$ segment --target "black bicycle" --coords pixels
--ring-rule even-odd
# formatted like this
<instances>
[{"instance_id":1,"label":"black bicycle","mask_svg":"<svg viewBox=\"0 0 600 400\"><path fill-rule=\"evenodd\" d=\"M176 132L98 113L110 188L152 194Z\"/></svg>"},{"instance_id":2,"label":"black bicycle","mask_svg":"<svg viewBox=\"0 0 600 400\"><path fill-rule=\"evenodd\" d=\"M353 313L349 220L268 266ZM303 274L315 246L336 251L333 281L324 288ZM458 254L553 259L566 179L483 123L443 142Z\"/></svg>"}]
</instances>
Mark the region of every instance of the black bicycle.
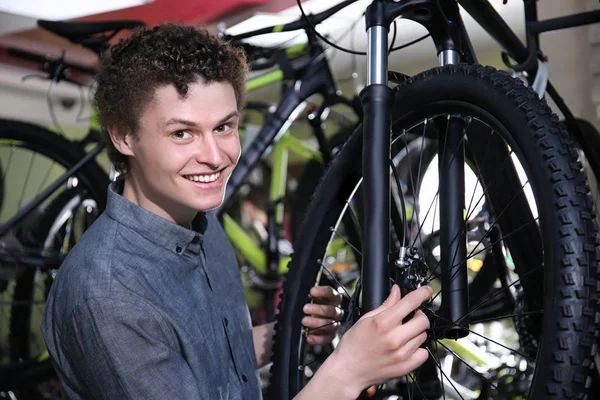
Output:
<instances>
[{"instance_id":1,"label":"black bicycle","mask_svg":"<svg viewBox=\"0 0 600 400\"><path fill-rule=\"evenodd\" d=\"M332 349L309 346L301 320L311 286L328 283L344 295L345 318L339 333L349 328L362 314L377 307L385 298L392 282L398 283L404 294L426 283L438 290L432 301L422 307L432 323L427 343L430 359L411 375L382 385L375 397L480 399L497 398L585 398L590 384L598 320L597 295L596 224L586 181L575 151L576 143L537 93L507 73L478 65L459 12L458 2L499 39L516 62L522 62L533 53L533 60L523 67L536 69L538 55L534 37L544 29L597 19L597 14L535 24L535 1L525 1L529 23L528 48L523 46L486 1L405 0L400 2L373 1L366 11L368 85L361 94L364 112L363 123L333 161L318 188L301 229L284 291L275 341L271 388L273 399L291 399L313 375ZM388 33L397 16L421 23L429 31L439 57L440 66L412 77L387 71ZM598 159L567 112L567 124L590 162ZM325 18L320 14L306 17L305 23L312 27Z\"/></svg>"}]
</instances>

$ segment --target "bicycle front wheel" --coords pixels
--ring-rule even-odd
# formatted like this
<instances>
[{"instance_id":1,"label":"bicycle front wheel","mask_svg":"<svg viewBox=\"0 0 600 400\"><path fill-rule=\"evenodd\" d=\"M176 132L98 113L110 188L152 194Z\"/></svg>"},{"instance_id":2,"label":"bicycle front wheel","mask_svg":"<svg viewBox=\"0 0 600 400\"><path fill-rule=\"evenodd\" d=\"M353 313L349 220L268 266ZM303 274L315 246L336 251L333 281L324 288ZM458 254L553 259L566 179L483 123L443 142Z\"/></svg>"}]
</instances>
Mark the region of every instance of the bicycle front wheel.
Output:
<instances>
[{"instance_id":1,"label":"bicycle front wheel","mask_svg":"<svg viewBox=\"0 0 600 400\"><path fill-rule=\"evenodd\" d=\"M390 283L396 281L406 290L410 290L396 264L403 239L410 251L404 263L439 293L423 308L433 324L427 344L431 358L414 373L383 385L374 397L487 399L492 398L585 398L595 347L596 228L584 175L573 151L573 143L545 104L534 93L506 74L487 67L459 65L432 69L405 81L396 88L392 117L391 179L392 209L390 216ZM331 350L306 344L306 330L302 328L303 309L312 286L327 284L344 294L346 317L339 332L347 330L359 315L362 241L361 157L362 133L360 128L339 153L321 182L301 230L286 283L276 330L271 389L275 398L292 398L310 379ZM464 260L440 251L439 170L439 143L445 139L450 120L461 125L462 138L449 157L464 151L465 206L463 230L467 252ZM439 300L446 281L441 265L465 268L468 285L468 306L463 318L469 321L460 340L447 334L457 321L449 321Z\"/></svg>"}]
</instances>

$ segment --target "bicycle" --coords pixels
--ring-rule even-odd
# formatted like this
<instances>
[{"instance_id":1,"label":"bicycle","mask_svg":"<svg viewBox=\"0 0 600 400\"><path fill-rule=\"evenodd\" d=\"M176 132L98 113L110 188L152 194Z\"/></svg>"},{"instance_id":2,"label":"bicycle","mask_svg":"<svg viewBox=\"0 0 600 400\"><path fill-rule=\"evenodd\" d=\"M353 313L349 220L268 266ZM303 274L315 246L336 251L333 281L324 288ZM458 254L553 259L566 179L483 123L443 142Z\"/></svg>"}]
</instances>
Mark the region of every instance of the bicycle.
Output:
<instances>
[{"instance_id":1,"label":"bicycle","mask_svg":"<svg viewBox=\"0 0 600 400\"><path fill-rule=\"evenodd\" d=\"M11 207L11 198L4 198L2 224L0 228L2 243L0 250L0 278L12 285L3 289L12 295L9 334L8 364L0 366L0 389L18 388L25 392L37 382L52 376L52 368L43 344L31 343L30 330L40 322L32 314L35 306L43 304L54 274L67 252L105 206L109 177L95 159L104 149L94 114L88 134L81 141L70 141L44 128L16 121L0 121L0 144L8 146L2 156L9 167L14 160L26 160L24 189ZM281 199L286 193L286 169L289 152L293 152L303 159L324 161L328 159L328 145L321 123L331 107L339 103L357 111L355 102L341 96L337 90L321 45L314 39L306 45L288 48L262 49L240 43L248 52L255 69L276 66L281 68L248 82L249 90L279 81L289 81L284 87L284 96L274 111L269 113L261 130L247 147L229 181L224 206L219 210L226 233L241 255L262 280L253 282L270 298L275 294L281 274L286 271L287 259L281 256L277 238L284 214ZM244 183L251 170L255 169L270 151L273 157L270 201L268 247L262 250L226 211L228 205L235 201L234 195ZM108 47L108 40L120 30L134 28L140 24L133 21L76 24L41 21L40 26L100 53ZM312 130L320 146L317 151L285 133L289 127L315 94L324 97L323 103L312 112ZM52 80L77 82L69 73L94 74L92 70L68 63L64 57L53 59L12 49L10 54L38 63L43 63ZM29 181L31 169L44 171L33 184ZM266 306L268 316L274 313L273 300L268 300ZM11 173L4 168L3 181ZM31 156L25 158L18 152L28 152ZM233 42L242 38L229 37Z\"/></svg>"},{"instance_id":2,"label":"bicycle","mask_svg":"<svg viewBox=\"0 0 600 400\"><path fill-rule=\"evenodd\" d=\"M365 120L333 160L309 206L285 284L275 338L271 388L272 398L293 398L333 349L315 349L306 343L302 309L312 285L329 284L344 295L345 318L340 330L342 334L363 314L383 303L392 282L399 284L403 294L427 283L439 289L433 300L421 308L432 322L427 347L431 358L410 376L384 384L381 396L400 395L404 398L585 398L592 374L598 307L596 303L597 262L595 253L597 232L586 182L574 149L575 143L537 93L506 73L478 65L459 12L458 3L481 11L480 24L500 24L488 2L408 0L400 2L373 1L366 10L368 82L361 95ZM440 66L411 77L387 70L388 31L398 16L418 22L428 30L439 55ZM302 19L311 29L328 17L324 13ZM333 239L347 243L343 250L332 246ZM352 269L337 270L340 259ZM475 267L466 262L476 256L481 258ZM580 147L589 156L585 140ZM370 391L364 398L379 395Z\"/></svg>"}]
</instances>

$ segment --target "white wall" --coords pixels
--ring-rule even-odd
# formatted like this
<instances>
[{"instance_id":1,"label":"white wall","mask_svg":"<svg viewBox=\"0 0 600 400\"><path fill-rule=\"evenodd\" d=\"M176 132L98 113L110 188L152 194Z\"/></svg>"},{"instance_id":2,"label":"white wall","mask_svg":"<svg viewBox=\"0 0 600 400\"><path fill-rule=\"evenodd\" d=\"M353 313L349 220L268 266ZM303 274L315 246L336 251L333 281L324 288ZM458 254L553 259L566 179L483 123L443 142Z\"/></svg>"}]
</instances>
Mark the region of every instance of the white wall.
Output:
<instances>
[{"instance_id":1,"label":"white wall","mask_svg":"<svg viewBox=\"0 0 600 400\"><path fill-rule=\"evenodd\" d=\"M51 109L49 105L49 98L52 105L56 118L60 124L71 132L75 129L85 130L89 121L88 117L90 113L89 91L68 83L62 83L55 85L49 97L48 95L51 85L50 81L32 77L23 80L24 77L41 74L36 71L0 64L0 118L27 121L43 125L52 126Z\"/></svg>"},{"instance_id":2,"label":"white wall","mask_svg":"<svg viewBox=\"0 0 600 400\"><path fill-rule=\"evenodd\" d=\"M545 33L541 37L541 48L548 57L549 75L552 83L575 115L598 125L595 109L592 99L593 78L591 64L592 48L589 41L591 31L598 32L596 40L600 45L600 32L597 26L586 26ZM538 3L539 18L543 19L557 17L586 11L587 7L591 2L587 0L543 0ZM598 102L600 102L600 96L596 96ZM598 2L594 1L595 6L598 7ZM600 95L600 86L597 91ZM596 67L600 70L600 64Z\"/></svg>"}]
</instances>

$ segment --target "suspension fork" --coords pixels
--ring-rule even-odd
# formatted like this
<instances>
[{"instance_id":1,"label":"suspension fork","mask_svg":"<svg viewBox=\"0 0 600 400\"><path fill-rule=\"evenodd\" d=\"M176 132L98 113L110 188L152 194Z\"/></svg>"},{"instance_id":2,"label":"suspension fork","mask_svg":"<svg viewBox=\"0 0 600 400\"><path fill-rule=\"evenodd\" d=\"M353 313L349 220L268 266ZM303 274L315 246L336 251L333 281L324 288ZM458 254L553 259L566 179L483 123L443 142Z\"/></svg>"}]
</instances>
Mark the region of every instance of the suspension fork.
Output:
<instances>
[{"instance_id":1,"label":"suspension fork","mask_svg":"<svg viewBox=\"0 0 600 400\"><path fill-rule=\"evenodd\" d=\"M387 40L390 24L399 16L421 23L430 33L435 44L441 64L459 63L464 30L457 9L447 18L448 9L442 9L438 0L407 0L400 3L375 0L367 9L365 15L368 41L367 52L367 85L360 95L364 111L363 134L363 155L364 197L365 211L363 225L363 313L373 310L383 302L389 293L389 262L390 166L391 107L393 99L393 91L387 86L388 66L388 45ZM443 318L466 325L465 316L468 303L467 282L465 261L466 249L466 235L464 227L464 150L456 152L459 158L446 155L462 145L463 130L460 116L450 119L443 135L443 143L447 146L440 146L439 157L443 157L449 168L440 179L444 184L440 191L440 204L446 203L441 212L444 223L442 227L442 251L451 255L445 263L448 271L442 275L443 288L442 301L448 311ZM448 334L453 337L463 336L464 329L458 329Z\"/></svg>"},{"instance_id":2,"label":"suspension fork","mask_svg":"<svg viewBox=\"0 0 600 400\"><path fill-rule=\"evenodd\" d=\"M390 110L393 98L392 89L387 86L388 60L387 52L389 24L382 23L383 3L375 0L367 9L367 22L370 14L377 23L367 24L367 85L360 95L364 111L363 134L363 168L364 184L363 265L362 273L363 287L363 311L367 312L376 308L383 303L389 292L389 279L388 264L389 242L390 183L389 170L391 122Z\"/></svg>"}]
</instances>

